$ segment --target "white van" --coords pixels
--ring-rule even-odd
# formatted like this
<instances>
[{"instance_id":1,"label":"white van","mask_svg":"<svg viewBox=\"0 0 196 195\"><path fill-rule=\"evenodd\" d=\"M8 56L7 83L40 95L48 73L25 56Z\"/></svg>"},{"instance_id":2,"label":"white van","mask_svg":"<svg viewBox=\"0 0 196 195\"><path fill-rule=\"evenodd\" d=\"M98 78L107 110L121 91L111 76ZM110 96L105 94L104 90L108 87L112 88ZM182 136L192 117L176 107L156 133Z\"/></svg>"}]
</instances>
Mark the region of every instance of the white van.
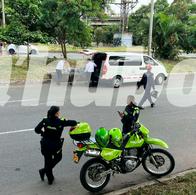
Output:
<instances>
[{"instance_id":1,"label":"white van","mask_svg":"<svg viewBox=\"0 0 196 195\"><path fill-rule=\"evenodd\" d=\"M101 79L103 81L111 81L113 82L113 86L116 88L120 87L122 83L135 82L139 81L144 73L146 72L146 66L147 64L151 64L153 66L152 71L154 73L155 81L156 84L159 85L163 84L164 80L166 80L168 74L167 73L165 68L162 64L151 57L147 55L143 54L116 52L109 52L105 54L107 54L107 58L102 68Z\"/></svg>"}]
</instances>

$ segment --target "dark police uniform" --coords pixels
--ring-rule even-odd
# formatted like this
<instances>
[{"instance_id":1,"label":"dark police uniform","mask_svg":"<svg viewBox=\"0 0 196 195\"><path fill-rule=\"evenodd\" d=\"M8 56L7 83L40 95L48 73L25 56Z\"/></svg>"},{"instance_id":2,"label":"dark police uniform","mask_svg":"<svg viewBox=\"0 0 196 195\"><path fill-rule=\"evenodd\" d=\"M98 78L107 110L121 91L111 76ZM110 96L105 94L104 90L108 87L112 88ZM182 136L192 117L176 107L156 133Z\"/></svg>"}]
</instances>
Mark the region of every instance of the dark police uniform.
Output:
<instances>
[{"instance_id":1,"label":"dark police uniform","mask_svg":"<svg viewBox=\"0 0 196 195\"><path fill-rule=\"evenodd\" d=\"M135 122L137 122L139 117L140 111L139 107L135 106L137 105L131 104L133 105L127 105L124 112L123 111L124 115L121 121L123 124L123 135L124 135L130 132Z\"/></svg>"},{"instance_id":2,"label":"dark police uniform","mask_svg":"<svg viewBox=\"0 0 196 195\"><path fill-rule=\"evenodd\" d=\"M45 161L45 165L43 170L46 175L48 177L49 183L50 181L52 182L54 178L52 171L52 170L56 165L56 164L60 162L62 158L62 151L63 141L64 141L61 137L64 127L69 126L73 126L77 125L77 121L71 120L60 119L56 117L52 119L45 118L39 123L35 129L36 134L41 134L42 138L40 144L41 142L41 150L42 154L44 157ZM41 130L43 129L44 131Z\"/></svg>"}]
</instances>

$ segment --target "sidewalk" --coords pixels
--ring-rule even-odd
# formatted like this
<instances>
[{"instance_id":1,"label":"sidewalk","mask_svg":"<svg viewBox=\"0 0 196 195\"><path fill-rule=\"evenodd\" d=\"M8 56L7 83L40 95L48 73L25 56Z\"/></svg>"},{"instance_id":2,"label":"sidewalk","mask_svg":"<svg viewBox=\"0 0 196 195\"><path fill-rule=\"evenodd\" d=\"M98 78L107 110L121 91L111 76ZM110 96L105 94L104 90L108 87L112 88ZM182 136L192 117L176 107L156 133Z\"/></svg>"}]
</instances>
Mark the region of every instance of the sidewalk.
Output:
<instances>
[{"instance_id":1,"label":"sidewalk","mask_svg":"<svg viewBox=\"0 0 196 195\"><path fill-rule=\"evenodd\" d=\"M107 195L129 195L129 192L130 194L132 190L136 190L140 188L145 188L143 187L151 186L155 184L161 184L166 185L165 182L172 180L178 177L182 177L186 175L187 174L191 173L196 172L196 168L192 168L194 169L187 170L179 173L177 173L173 175L167 176L159 179L155 179L151 181L146 182L133 186L119 190L104 194Z\"/></svg>"}]
</instances>

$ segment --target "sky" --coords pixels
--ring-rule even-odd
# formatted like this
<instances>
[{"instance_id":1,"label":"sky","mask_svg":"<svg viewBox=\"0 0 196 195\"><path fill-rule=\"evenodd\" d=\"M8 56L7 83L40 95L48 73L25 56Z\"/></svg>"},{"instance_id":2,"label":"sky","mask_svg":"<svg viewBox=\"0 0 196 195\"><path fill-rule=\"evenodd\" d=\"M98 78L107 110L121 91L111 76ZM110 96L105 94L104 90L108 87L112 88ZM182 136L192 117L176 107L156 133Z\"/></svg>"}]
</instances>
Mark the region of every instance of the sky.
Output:
<instances>
[{"instance_id":1,"label":"sky","mask_svg":"<svg viewBox=\"0 0 196 195\"><path fill-rule=\"evenodd\" d=\"M138 9L141 5L145 5L150 3L152 1L150 0L139 0L138 3L138 4L135 9ZM116 13L120 13L120 11L119 6L113 5L111 6L113 11ZM168 0L168 3L172 3L174 1L172 0ZM120 1L121 0L117 0L115 1L119 3ZM156 3L156 0L155 1Z\"/></svg>"}]
</instances>

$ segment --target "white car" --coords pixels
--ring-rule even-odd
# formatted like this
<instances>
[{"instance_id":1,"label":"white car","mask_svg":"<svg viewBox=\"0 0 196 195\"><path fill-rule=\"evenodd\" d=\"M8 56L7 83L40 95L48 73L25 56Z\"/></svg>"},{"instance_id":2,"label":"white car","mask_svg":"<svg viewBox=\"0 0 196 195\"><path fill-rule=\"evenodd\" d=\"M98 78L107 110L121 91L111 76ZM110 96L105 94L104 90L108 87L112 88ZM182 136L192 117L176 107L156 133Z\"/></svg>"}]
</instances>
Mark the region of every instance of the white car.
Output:
<instances>
[{"instance_id":1,"label":"white car","mask_svg":"<svg viewBox=\"0 0 196 195\"><path fill-rule=\"evenodd\" d=\"M144 73L146 72L146 66L147 64L151 64L153 66L152 71L154 74L155 82L158 86L159 85L163 84L164 80L166 80L168 75L165 68L162 64L151 57L147 55L143 54L116 52L109 52L105 54L107 54L107 58L102 68L101 79L103 81L111 81L113 82L113 86L116 88L120 87L122 83L135 82L139 81Z\"/></svg>"},{"instance_id":2,"label":"white car","mask_svg":"<svg viewBox=\"0 0 196 195\"><path fill-rule=\"evenodd\" d=\"M18 46L14 44L10 44L9 46L8 44L7 51L8 53L12 55L15 54L27 54L28 50L28 49L27 45L20 45ZM34 45L29 45L29 53L33 55L35 55L39 54L37 47L33 46Z\"/></svg>"},{"instance_id":3,"label":"white car","mask_svg":"<svg viewBox=\"0 0 196 195\"><path fill-rule=\"evenodd\" d=\"M81 51L80 52L80 53L88 56L89 56L94 54L98 51L89 49L85 49Z\"/></svg>"}]
</instances>

